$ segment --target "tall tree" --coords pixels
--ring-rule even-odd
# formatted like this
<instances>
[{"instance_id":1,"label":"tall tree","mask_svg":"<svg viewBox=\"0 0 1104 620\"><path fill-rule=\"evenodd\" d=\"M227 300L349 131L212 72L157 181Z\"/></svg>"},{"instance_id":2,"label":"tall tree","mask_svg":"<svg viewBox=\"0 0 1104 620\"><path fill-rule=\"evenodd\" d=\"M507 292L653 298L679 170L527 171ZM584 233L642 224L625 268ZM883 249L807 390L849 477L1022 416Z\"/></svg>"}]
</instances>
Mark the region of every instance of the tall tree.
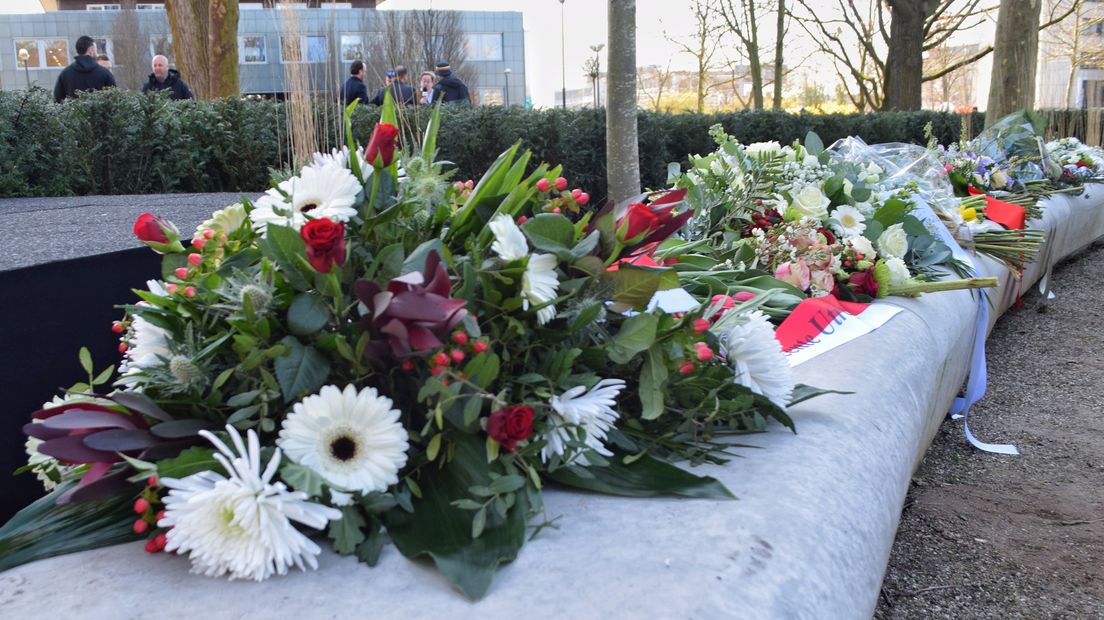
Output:
<instances>
[{"instance_id":1,"label":"tall tree","mask_svg":"<svg viewBox=\"0 0 1104 620\"><path fill-rule=\"evenodd\" d=\"M1070 18L1045 31L1041 40L1042 53L1050 60L1060 60L1069 63L1062 105L1068 108L1076 105L1078 88L1077 73L1080 68L1104 66L1104 38L1098 33L1104 18L1098 8L1090 5L1086 6L1085 0L1058 0L1057 4L1062 4L1074 9Z\"/></svg>"},{"instance_id":2,"label":"tall tree","mask_svg":"<svg viewBox=\"0 0 1104 620\"><path fill-rule=\"evenodd\" d=\"M239 95L238 49L237 34L239 16L238 0L166 0L165 6L169 19L177 65L198 100Z\"/></svg>"},{"instance_id":3,"label":"tall tree","mask_svg":"<svg viewBox=\"0 0 1104 620\"><path fill-rule=\"evenodd\" d=\"M740 42L748 61L751 86L753 107L759 111L764 108L763 77L760 36L759 35L759 17L769 10L762 0L722 0L715 5L728 31L735 35ZM781 79L780 74L777 79Z\"/></svg>"},{"instance_id":4,"label":"tall tree","mask_svg":"<svg viewBox=\"0 0 1104 620\"><path fill-rule=\"evenodd\" d=\"M937 8L938 0L887 0L891 11L890 42L886 56L884 97L882 110L920 110L922 101L923 49L926 21Z\"/></svg>"},{"instance_id":5,"label":"tall tree","mask_svg":"<svg viewBox=\"0 0 1104 620\"><path fill-rule=\"evenodd\" d=\"M136 8L125 8L115 13L111 29L113 54L111 70L120 88L131 90L140 89L150 70L149 40L139 21Z\"/></svg>"},{"instance_id":6,"label":"tall tree","mask_svg":"<svg viewBox=\"0 0 1104 620\"><path fill-rule=\"evenodd\" d=\"M689 42L673 39L665 33L665 38L676 45L695 60L696 83L696 110L700 113L705 111L705 103L708 92L718 84L712 79L711 73L718 68L714 61L717 54L720 41L719 32L720 27L715 18L717 14L711 10L706 0L694 0L690 8L694 19L694 31Z\"/></svg>"},{"instance_id":7,"label":"tall tree","mask_svg":"<svg viewBox=\"0 0 1104 620\"><path fill-rule=\"evenodd\" d=\"M776 33L773 80L773 93L772 110L782 110L783 86L784 82L782 78L784 70L784 43L787 27L789 14L786 5L786 0L778 0L776 20Z\"/></svg>"},{"instance_id":8,"label":"tall tree","mask_svg":"<svg viewBox=\"0 0 1104 620\"><path fill-rule=\"evenodd\" d=\"M620 201L640 193L640 183L636 98L636 21L635 0L608 0L608 44L607 103L606 112L607 132L606 141L608 196L611 201Z\"/></svg>"},{"instance_id":9,"label":"tall tree","mask_svg":"<svg viewBox=\"0 0 1104 620\"><path fill-rule=\"evenodd\" d=\"M986 126L990 125L1004 116L1022 109L1034 108L1036 70L1038 51L1038 28L1043 0L1001 0L995 36L993 66L988 105L986 111Z\"/></svg>"}]
</instances>

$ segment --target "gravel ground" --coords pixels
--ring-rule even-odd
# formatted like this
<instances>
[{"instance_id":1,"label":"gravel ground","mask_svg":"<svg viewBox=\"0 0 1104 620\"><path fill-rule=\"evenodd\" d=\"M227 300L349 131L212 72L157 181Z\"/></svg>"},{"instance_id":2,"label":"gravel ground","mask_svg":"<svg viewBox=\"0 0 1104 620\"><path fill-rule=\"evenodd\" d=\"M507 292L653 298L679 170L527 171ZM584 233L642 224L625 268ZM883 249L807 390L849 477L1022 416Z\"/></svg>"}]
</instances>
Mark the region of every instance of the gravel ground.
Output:
<instances>
[{"instance_id":1,"label":"gravel ground","mask_svg":"<svg viewBox=\"0 0 1104 620\"><path fill-rule=\"evenodd\" d=\"M987 395L971 412L971 429L981 441L1016 444L1022 456L1014 457L983 453L967 444L959 421L945 421L915 476L905 504L875 618L882 620L914 619L1104 618L1104 441L1104 333L1103 329L1104 246L1099 245L1056 268L1051 286L1057 297L1045 305L1037 294L1025 298L1022 310L1012 310L997 323L988 341L989 382Z\"/></svg>"}]
</instances>

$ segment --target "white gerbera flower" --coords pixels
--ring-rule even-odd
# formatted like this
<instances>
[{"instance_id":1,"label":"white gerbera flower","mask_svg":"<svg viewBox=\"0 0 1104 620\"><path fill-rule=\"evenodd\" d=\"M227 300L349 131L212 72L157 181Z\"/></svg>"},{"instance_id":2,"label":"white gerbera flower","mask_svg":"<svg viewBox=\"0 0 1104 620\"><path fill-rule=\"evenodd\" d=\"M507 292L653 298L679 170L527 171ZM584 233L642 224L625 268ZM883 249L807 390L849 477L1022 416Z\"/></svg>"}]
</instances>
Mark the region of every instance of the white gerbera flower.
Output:
<instances>
[{"instance_id":1,"label":"white gerbera flower","mask_svg":"<svg viewBox=\"0 0 1104 620\"><path fill-rule=\"evenodd\" d=\"M335 222L345 222L357 214L356 209L352 206L362 185L347 168L332 166L308 166L303 168L301 176L291 178L279 185L279 190L271 189L255 203L250 215L256 229L264 235L269 224L285 225L299 231L308 220L307 213L313 219L328 218Z\"/></svg>"},{"instance_id":2,"label":"white gerbera flower","mask_svg":"<svg viewBox=\"0 0 1104 620\"><path fill-rule=\"evenodd\" d=\"M558 285L558 280L556 272L557 259L554 255L546 254L536 254L529 257L528 265L522 279L523 308L528 309L530 304L541 305L555 299ZM547 305L537 311L538 324L543 325L556 316L556 310L554 305Z\"/></svg>"},{"instance_id":3,"label":"white gerbera flower","mask_svg":"<svg viewBox=\"0 0 1104 620\"><path fill-rule=\"evenodd\" d=\"M366 494L375 491L385 491L389 486L398 482L398 472L407 462L407 432L399 421L400 411L392 408L392 400L378 394L375 388L365 388L358 392L352 384L341 390L333 385L326 385L315 395L307 396L294 406L293 411L284 421L277 442L292 460L315 471L330 484L344 491L354 491Z\"/></svg>"},{"instance_id":4,"label":"white gerbera flower","mask_svg":"<svg viewBox=\"0 0 1104 620\"><path fill-rule=\"evenodd\" d=\"M523 233L511 216L500 214L492 218L488 224L495 238L491 248L506 262L517 260L528 256L528 243Z\"/></svg>"},{"instance_id":5,"label":"white gerbera flower","mask_svg":"<svg viewBox=\"0 0 1104 620\"><path fill-rule=\"evenodd\" d=\"M278 447L265 468L261 469L259 439L253 430L248 431L248 450L236 428L226 425L237 453L208 431L199 432L219 450L214 456L230 475L229 479L211 471L200 472L182 479L162 478L160 482L171 490L165 498L165 516L157 522L159 527L168 528L166 550L189 554L193 572L213 577L228 575L230 579L264 580L273 574L285 574L290 566L316 568L320 547L290 524L292 520L316 529L324 528L328 521L339 519L342 513L332 508L309 502L307 493L290 491L282 482L272 482L282 456Z\"/></svg>"},{"instance_id":6,"label":"white gerbera flower","mask_svg":"<svg viewBox=\"0 0 1104 620\"><path fill-rule=\"evenodd\" d=\"M128 383L127 378L141 371L148 370L163 365L171 355L169 344L169 332L151 323L139 315L134 315L131 325L131 332L124 360L120 363L119 372L123 377L118 383Z\"/></svg>"},{"instance_id":7,"label":"white gerbera flower","mask_svg":"<svg viewBox=\"0 0 1104 620\"><path fill-rule=\"evenodd\" d=\"M832 212L832 218L835 225L834 227L842 236L849 237L853 237L861 235L864 231L866 227L865 222L865 216L857 208L850 205L840 205Z\"/></svg>"},{"instance_id":8,"label":"white gerbera flower","mask_svg":"<svg viewBox=\"0 0 1104 620\"><path fill-rule=\"evenodd\" d=\"M324 154L316 151L313 155L313 166L319 167L332 166L339 168L350 168L349 157L348 158L349 150L347 146L343 146L341 149L333 148L330 153ZM369 176L372 169L371 165L367 163L363 156L363 151L357 148L356 155L361 173L362 181Z\"/></svg>"},{"instance_id":9,"label":"white gerbera flower","mask_svg":"<svg viewBox=\"0 0 1104 620\"><path fill-rule=\"evenodd\" d=\"M735 371L735 382L750 388L755 393L764 396L783 409L787 406L795 385L792 368L782 351L780 342L775 338L774 331L766 315L759 311L754 311L735 320L725 321L723 327L728 329L722 335L725 357Z\"/></svg>"},{"instance_id":10,"label":"white gerbera flower","mask_svg":"<svg viewBox=\"0 0 1104 620\"><path fill-rule=\"evenodd\" d=\"M223 232L229 234L238 230L247 219L245 210L243 204L239 202L214 212L211 217L200 224L196 230L195 237L201 237L205 231L210 230L216 233Z\"/></svg>"},{"instance_id":11,"label":"white gerbera flower","mask_svg":"<svg viewBox=\"0 0 1104 620\"><path fill-rule=\"evenodd\" d=\"M547 442L541 452L542 460L546 462L554 455L564 456L567 442L580 440L578 429L586 431L583 441L587 447L602 455L609 456L613 454L603 445L608 432L620 415L614 408L618 394L626 386L623 379L602 379L588 391L584 386L573 387L561 395L551 397L550 404L553 412L549 417L552 426L543 437ZM567 461L581 465L589 464L583 454L578 454Z\"/></svg>"}]
</instances>

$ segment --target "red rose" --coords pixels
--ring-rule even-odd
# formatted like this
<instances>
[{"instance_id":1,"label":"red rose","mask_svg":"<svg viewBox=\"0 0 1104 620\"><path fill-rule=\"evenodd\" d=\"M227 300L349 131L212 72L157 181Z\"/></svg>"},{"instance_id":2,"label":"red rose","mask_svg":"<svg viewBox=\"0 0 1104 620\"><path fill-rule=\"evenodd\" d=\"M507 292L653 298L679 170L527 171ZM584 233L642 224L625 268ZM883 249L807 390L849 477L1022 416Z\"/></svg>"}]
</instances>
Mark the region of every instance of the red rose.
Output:
<instances>
[{"instance_id":1,"label":"red rose","mask_svg":"<svg viewBox=\"0 0 1104 620\"><path fill-rule=\"evenodd\" d=\"M384 168L390 166L393 160L396 147L396 140L398 133L398 128L394 125L387 123L377 123L365 151L365 158L374 168Z\"/></svg>"},{"instance_id":2,"label":"red rose","mask_svg":"<svg viewBox=\"0 0 1104 620\"><path fill-rule=\"evenodd\" d=\"M879 286L872 271L863 271L851 274L849 278L848 283L856 293L876 297L879 289Z\"/></svg>"},{"instance_id":3,"label":"red rose","mask_svg":"<svg viewBox=\"0 0 1104 620\"><path fill-rule=\"evenodd\" d=\"M184 249L180 242L179 230L170 222L150 213L143 213L137 219L134 225L133 232L137 238L159 253L176 252L182 252Z\"/></svg>"},{"instance_id":4,"label":"red rose","mask_svg":"<svg viewBox=\"0 0 1104 620\"><path fill-rule=\"evenodd\" d=\"M503 408L492 412L488 420L487 431L489 436L499 443L507 452L513 452L518 441L528 439L532 433L534 410L530 407L522 405L516 405Z\"/></svg>"},{"instance_id":5,"label":"red rose","mask_svg":"<svg viewBox=\"0 0 1104 620\"><path fill-rule=\"evenodd\" d=\"M301 230L301 235L306 243L307 258L314 269L321 273L328 273L335 262L339 267L345 263L345 228L344 223L335 223L328 219L310 220Z\"/></svg>"},{"instance_id":6,"label":"red rose","mask_svg":"<svg viewBox=\"0 0 1104 620\"><path fill-rule=\"evenodd\" d=\"M824 227L818 228L818 233L822 234L825 238L827 244L834 244L836 241L836 237L828 228Z\"/></svg>"},{"instance_id":7,"label":"red rose","mask_svg":"<svg viewBox=\"0 0 1104 620\"><path fill-rule=\"evenodd\" d=\"M626 242L633 242L639 237L645 236L657 227L659 219L656 213L642 203L633 203L628 206L627 212L618 226L619 230L623 229L622 239Z\"/></svg>"}]
</instances>

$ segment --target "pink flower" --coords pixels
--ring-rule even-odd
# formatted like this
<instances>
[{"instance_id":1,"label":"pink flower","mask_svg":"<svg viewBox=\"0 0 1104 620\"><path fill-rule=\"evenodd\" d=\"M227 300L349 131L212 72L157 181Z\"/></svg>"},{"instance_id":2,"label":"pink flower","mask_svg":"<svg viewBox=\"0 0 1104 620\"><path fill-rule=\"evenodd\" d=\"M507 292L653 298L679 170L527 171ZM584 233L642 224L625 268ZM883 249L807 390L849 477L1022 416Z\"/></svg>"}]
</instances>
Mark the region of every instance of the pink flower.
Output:
<instances>
[{"instance_id":1,"label":"pink flower","mask_svg":"<svg viewBox=\"0 0 1104 620\"><path fill-rule=\"evenodd\" d=\"M795 262L789 262L781 264L775 271L774 277L780 280L788 283L802 290L808 290L810 283L810 272L809 268L803 259L799 259Z\"/></svg>"}]
</instances>

